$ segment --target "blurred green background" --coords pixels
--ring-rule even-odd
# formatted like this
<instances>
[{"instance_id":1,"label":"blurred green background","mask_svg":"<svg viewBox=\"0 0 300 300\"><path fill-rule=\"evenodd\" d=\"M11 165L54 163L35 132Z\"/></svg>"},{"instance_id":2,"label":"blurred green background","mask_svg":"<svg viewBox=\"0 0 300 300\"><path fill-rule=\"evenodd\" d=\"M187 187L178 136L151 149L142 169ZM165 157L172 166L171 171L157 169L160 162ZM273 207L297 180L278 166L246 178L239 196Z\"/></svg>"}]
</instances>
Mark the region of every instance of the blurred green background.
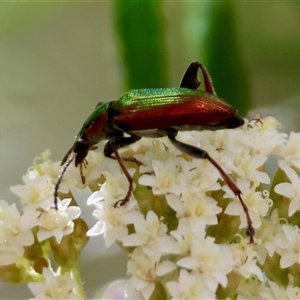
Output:
<instances>
[{"instance_id":1,"label":"blurred green background","mask_svg":"<svg viewBox=\"0 0 300 300\"><path fill-rule=\"evenodd\" d=\"M129 89L143 87L160 87L177 86L185 70L191 62L197 60L205 64L211 73L218 95L234 105L243 116L252 116L259 112L263 115L274 114L283 122L285 131L300 129L300 1L290 2L197 2L143 1L77 2L24 2L0 2L0 167L0 197L11 202L17 200L9 191L9 186L21 183L21 176L32 163L33 158L40 155L45 149L50 149L54 160L60 160L71 145L78 130L99 101L107 101L118 98ZM106 281L100 268L112 269L112 273L124 277L124 262L113 259L116 269L99 265L97 281ZM0 289L0 295L6 299L13 296L12 292L21 293L16 287ZM103 247L96 244L93 250ZM91 268L85 272L87 277Z\"/></svg>"}]
</instances>

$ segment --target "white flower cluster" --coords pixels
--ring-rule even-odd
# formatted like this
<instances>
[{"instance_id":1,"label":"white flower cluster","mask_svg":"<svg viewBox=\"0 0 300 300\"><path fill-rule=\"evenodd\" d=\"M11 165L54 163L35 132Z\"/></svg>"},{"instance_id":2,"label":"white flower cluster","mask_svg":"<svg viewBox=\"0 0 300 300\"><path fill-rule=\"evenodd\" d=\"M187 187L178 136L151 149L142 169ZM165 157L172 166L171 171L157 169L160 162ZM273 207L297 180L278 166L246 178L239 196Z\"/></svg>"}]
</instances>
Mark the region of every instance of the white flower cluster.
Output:
<instances>
[{"instance_id":1,"label":"white flower cluster","mask_svg":"<svg viewBox=\"0 0 300 300\"><path fill-rule=\"evenodd\" d=\"M117 162L112 160L104 160L106 181L88 200L88 204L95 204L94 216L99 220L95 226L88 231L88 235L103 234L107 247L116 241L129 251L128 272L131 276L126 288L127 297L134 295L134 291L139 291L144 299L207 299L243 297L248 293L249 298L268 299L274 289L286 291L291 281L286 275L285 281L276 280L276 272L281 276L286 269L292 267L297 271L300 266L300 232L290 218L300 207L299 177L300 153L289 148L300 147L300 134L291 133L289 137L285 134L278 132L279 122L271 117L264 119L257 117L240 128L233 130L194 132L185 132L178 135L179 140L206 150L235 181L249 210L253 226L256 230L255 243L251 245L246 235L247 223L246 215L240 203L228 186L224 184L218 171L210 162L193 158L182 153L173 147L166 137L154 140L143 139L129 147L122 156L133 155L141 163L139 166L132 163L128 165L136 186L129 202L124 206L115 208L114 204L126 195L128 183ZM272 180L265 170L276 155L279 167ZM260 291L252 290L253 278ZM292 274L295 280L299 277L295 270ZM281 203L281 195L285 196L285 204ZM288 206L288 213L284 213Z\"/></svg>"},{"instance_id":2,"label":"white flower cluster","mask_svg":"<svg viewBox=\"0 0 300 300\"><path fill-rule=\"evenodd\" d=\"M138 291L144 299L298 299L300 294L300 133L283 134L278 132L279 122L271 117L262 119L258 116L240 128L228 130L178 133L178 140L206 150L233 180L241 191L255 230L255 243L250 243L246 234L248 225L245 212L239 200L224 182L218 171L209 161L193 158L175 149L167 138L155 139L142 139L121 151L122 158L133 156L138 161L125 161L126 166L134 181L134 189L128 202L122 206L115 206L117 202L125 197L129 184L117 161L103 156L100 152L90 151L87 159L88 163L83 171L87 185L93 193L86 202L96 207L93 214L97 221L94 227L88 230L83 220L79 219L80 210L75 204L70 188L74 185L83 189L79 171L72 164L67 170L59 188L59 210L55 211L53 201L54 185L60 171L59 163L53 163L49 158L49 153L44 153L42 164L36 162L23 178L25 185L14 186L11 190L21 198L24 214L20 214L15 205L9 205L4 201L0 201L0 278L7 281L12 272L23 274L19 282L42 280L28 285L36 298L57 299L58 295L63 295L67 299L85 298L80 281L73 276L74 266L78 266L78 254L87 241L86 233L90 236L103 235L107 248L116 242L128 253L128 271L130 278L126 287L126 297L130 299ZM59 267L55 273L48 258L51 252ZM64 242L74 246L65 253ZM26 263L19 267L26 257Z\"/></svg>"},{"instance_id":3,"label":"white flower cluster","mask_svg":"<svg viewBox=\"0 0 300 300\"><path fill-rule=\"evenodd\" d=\"M29 230L35 226L37 226L37 237L38 241L42 241L54 236L59 245L63 236L72 232L74 224L72 220L76 219L80 215L81 211L79 207L73 206L69 206L72 198L65 199L59 203L59 210L54 210L54 205L53 198L55 179L58 176L60 167L58 163L52 163L48 156L49 156L49 152L45 152L43 155L45 162L29 170L27 174L23 176L24 185L19 185L11 187L11 191L19 197L23 206L24 213L23 217L29 215L30 217L28 224L24 224ZM7 240L12 240L12 237L7 237ZM33 241L26 245L30 245L34 242Z\"/></svg>"},{"instance_id":4,"label":"white flower cluster","mask_svg":"<svg viewBox=\"0 0 300 300\"><path fill-rule=\"evenodd\" d=\"M55 246L58 258L60 249L59 245L63 245L63 238L71 234L74 228L74 220L78 218L81 212L80 208L76 206L69 206L72 198L66 198L59 202L59 210L55 210L53 201L54 185L57 177L60 171L59 163L53 163L49 158L49 151L43 154L43 162L39 165L36 160L33 167L28 170L27 174L23 176L24 185L19 185L11 187L11 191L16 194L20 198L23 210L23 214L19 212L16 204L9 205L6 201L0 199L0 265L1 273L0 278L9 283L20 283L28 281L32 281L41 280L43 274L45 279L45 283L30 283L29 287L36 297L35 299L58 299L58 295L63 295L63 299L77 299L77 295L72 292L75 287L75 282L70 279L72 272L65 273L66 269L64 265L55 274L50 266L51 262L49 256L50 249ZM67 180L62 185L63 190L68 191ZM62 292L63 289L68 292Z\"/></svg>"}]
</instances>

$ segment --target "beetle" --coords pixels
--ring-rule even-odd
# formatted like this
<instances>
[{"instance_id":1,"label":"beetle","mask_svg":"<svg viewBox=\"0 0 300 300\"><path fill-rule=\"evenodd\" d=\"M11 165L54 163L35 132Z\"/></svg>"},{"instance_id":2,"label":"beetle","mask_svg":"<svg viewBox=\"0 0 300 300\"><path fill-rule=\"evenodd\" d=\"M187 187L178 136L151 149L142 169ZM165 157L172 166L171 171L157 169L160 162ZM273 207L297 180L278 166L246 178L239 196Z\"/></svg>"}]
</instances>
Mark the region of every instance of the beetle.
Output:
<instances>
[{"instance_id":1,"label":"beetle","mask_svg":"<svg viewBox=\"0 0 300 300\"><path fill-rule=\"evenodd\" d=\"M73 145L62 160L62 169L55 186L54 198L56 210L58 192L61 181L69 165L75 160L75 166L80 168L81 179L84 184L83 167L87 165L86 157L89 151L95 149L95 145L103 140L108 140L104 148L104 155L117 160L129 183L129 187L126 196L115 203L115 207L124 205L128 202L133 189L133 180L126 167L123 160L119 154L118 149L136 142L142 137L153 138L167 136L173 145L181 151L195 158L206 159L212 163L217 169L225 182L240 201L247 218L248 227L246 232L250 239L250 243L254 242L254 230L248 208L242 198L239 188L216 161L204 150L182 142L176 139L177 131L206 130L233 129L244 125L244 119L238 115L237 111L230 105L217 97L209 74L205 67L197 61L190 64L181 81L180 87L174 88L160 88L132 90L117 100L98 104L93 112L87 119L78 133ZM199 68L203 73L205 91L199 90L200 82L197 77Z\"/></svg>"}]
</instances>

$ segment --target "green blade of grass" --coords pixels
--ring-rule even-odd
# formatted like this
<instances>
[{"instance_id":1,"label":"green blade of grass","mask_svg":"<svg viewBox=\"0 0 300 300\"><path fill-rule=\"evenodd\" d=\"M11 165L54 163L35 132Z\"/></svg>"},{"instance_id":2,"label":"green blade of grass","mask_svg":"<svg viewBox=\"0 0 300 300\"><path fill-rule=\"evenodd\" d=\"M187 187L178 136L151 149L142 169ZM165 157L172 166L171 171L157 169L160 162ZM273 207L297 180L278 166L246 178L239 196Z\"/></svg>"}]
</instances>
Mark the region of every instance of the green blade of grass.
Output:
<instances>
[{"instance_id":1,"label":"green blade of grass","mask_svg":"<svg viewBox=\"0 0 300 300\"><path fill-rule=\"evenodd\" d=\"M119 38L121 49L121 56L124 67L124 78L126 89L139 88L162 87L166 87L168 82L167 77L167 55L165 41L165 30L162 13L162 2L158 1L139 2L115 1L116 25L116 30Z\"/></svg>"},{"instance_id":2,"label":"green blade of grass","mask_svg":"<svg viewBox=\"0 0 300 300\"><path fill-rule=\"evenodd\" d=\"M208 2L205 11L205 16L207 19L207 30L203 40L203 44L204 62L210 73L214 83L218 96L231 103L234 107L238 109L241 115L245 115L249 109L250 103L249 86L248 75L244 59L243 58L237 37L235 17L232 4L229 2Z\"/></svg>"}]
</instances>

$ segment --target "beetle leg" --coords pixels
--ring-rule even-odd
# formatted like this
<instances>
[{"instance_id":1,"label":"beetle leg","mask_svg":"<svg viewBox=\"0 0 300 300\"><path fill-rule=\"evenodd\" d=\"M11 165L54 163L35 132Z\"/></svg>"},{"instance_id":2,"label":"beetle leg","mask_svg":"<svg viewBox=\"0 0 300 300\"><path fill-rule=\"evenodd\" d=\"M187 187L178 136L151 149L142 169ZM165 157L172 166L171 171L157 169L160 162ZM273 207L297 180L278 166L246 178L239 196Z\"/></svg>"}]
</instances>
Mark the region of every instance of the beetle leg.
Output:
<instances>
[{"instance_id":1,"label":"beetle leg","mask_svg":"<svg viewBox=\"0 0 300 300\"><path fill-rule=\"evenodd\" d=\"M139 137L131 136L129 137L116 137L114 138L117 149L131 144L135 142L140 139ZM104 155L113 159L118 159L114 156L112 156L113 152L114 152L111 146L111 142L109 141L108 141L105 146L104 149ZM122 158L124 162L125 161L133 162L140 166L142 163L135 158L133 157L130 157L126 158Z\"/></svg>"},{"instance_id":2,"label":"beetle leg","mask_svg":"<svg viewBox=\"0 0 300 300\"><path fill-rule=\"evenodd\" d=\"M107 157L112 157L110 156L114 153L113 146L113 144L116 149L118 149L134 143L141 138L133 136L127 137L119 136L121 137L115 137L110 140L105 144L104 149L104 155Z\"/></svg>"},{"instance_id":3,"label":"beetle leg","mask_svg":"<svg viewBox=\"0 0 300 300\"><path fill-rule=\"evenodd\" d=\"M129 137L117 137L113 138L107 142L104 148L104 154L105 156L113 158L117 160L127 179L129 183L129 185L127 193L125 197L114 204L114 207L121 206L125 205L128 202L133 189L133 179L131 175L129 173L125 165L124 166L124 161L119 154L118 149L124 146L134 143L136 140L136 138L131 136ZM114 153L115 157L110 156Z\"/></svg>"},{"instance_id":4,"label":"beetle leg","mask_svg":"<svg viewBox=\"0 0 300 300\"><path fill-rule=\"evenodd\" d=\"M186 71L181 82L180 87L185 88L193 89L193 90L197 89L200 85L200 81L198 79L198 69L200 68L202 72L204 81L205 91L212 94L216 95L211 78L208 71L207 70L203 65L196 61L196 62L191 63L187 70Z\"/></svg>"},{"instance_id":5,"label":"beetle leg","mask_svg":"<svg viewBox=\"0 0 300 300\"><path fill-rule=\"evenodd\" d=\"M184 153L188 154L193 157L202 159L206 159L210 161L217 169L225 182L231 190L238 198L241 204L246 215L248 227L246 233L250 239L250 243L254 243L254 229L252 225L252 221L249 214L249 210L247 206L243 200L241 196L241 192L237 186L229 176L225 172L219 164L204 150L194 146L178 141L173 134L168 134L168 137L174 146Z\"/></svg>"}]
</instances>

